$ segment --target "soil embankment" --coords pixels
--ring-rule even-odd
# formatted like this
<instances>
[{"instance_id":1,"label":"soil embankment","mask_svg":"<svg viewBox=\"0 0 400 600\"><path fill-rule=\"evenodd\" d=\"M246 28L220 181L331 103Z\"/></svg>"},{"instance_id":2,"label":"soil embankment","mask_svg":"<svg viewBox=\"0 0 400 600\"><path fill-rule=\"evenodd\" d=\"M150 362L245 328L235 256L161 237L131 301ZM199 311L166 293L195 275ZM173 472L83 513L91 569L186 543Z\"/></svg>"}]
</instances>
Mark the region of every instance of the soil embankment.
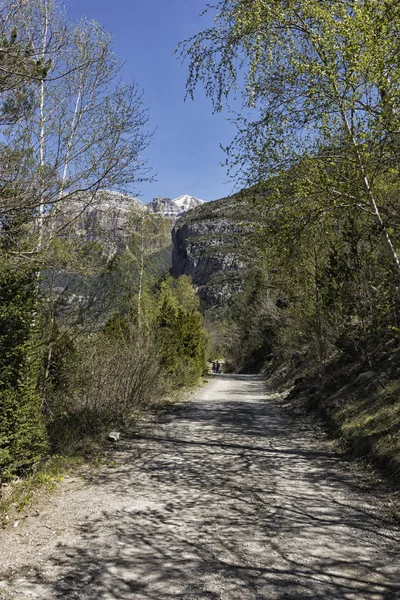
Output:
<instances>
[{"instance_id":1,"label":"soil embankment","mask_svg":"<svg viewBox=\"0 0 400 600\"><path fill-rule=\"evenodd\" d=\"M393 489L397 488L397 495L400 499L400 348L395 348L388 352L384 352L378 347L368 366L362 364L356 359L351 360L344 355L328 363L323 377L316 374L314 369L301 365L295 369L287 363L270 364L265 372L273 389L280 389L285 392L290 388L290 394L284 393L285 399L284 404L298 417L308 413L321 419L331 434L338 439L346 451L380 468ZM400 519L400 503L397 513Z\"/></svg>"},{"instance_id":2,"label":"soil embankment","mask_svg":"<svg viewBox=\"0 0 400 600\"><path fill-rule=\"evenodd\" d=\"M260 600L287 599L394 600L400 597L399 529L388 517L386 503L379 490L373 490L354 464L335 454L329 442L305 423L293 420L257 376L219 375L177 411L160 419L156 426L145 427L120 443L114 453L115 466L85 476L67 479L39 512L28 517L17 528L2 532L0 546L2 582L0 588L1 599L56 598L90 600L170 600Z\"/></svg>"}]
</instances>

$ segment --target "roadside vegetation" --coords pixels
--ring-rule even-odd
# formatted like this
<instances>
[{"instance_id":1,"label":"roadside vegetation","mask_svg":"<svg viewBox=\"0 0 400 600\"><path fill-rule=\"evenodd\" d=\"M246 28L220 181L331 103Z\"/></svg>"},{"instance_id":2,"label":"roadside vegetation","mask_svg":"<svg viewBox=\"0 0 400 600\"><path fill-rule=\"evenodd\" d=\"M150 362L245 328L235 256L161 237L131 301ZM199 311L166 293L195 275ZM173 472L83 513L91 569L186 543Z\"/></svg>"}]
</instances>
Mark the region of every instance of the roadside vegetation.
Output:
<instances>
[{"instance_id":1,"label":"roadside vegetation","mask_svg":"<svg viewBox=\"0 0 400 600\"><path fill-rule=\"evenodd\" d=\"M62 5L53 0L7 1L0 2L1 51L0 104L1 143L0 148L0 456L1 508L6 511L11 501L17 508L28 504L36 485L45 483L51 486L69 464L93 450L112 428L127 427L144 411L163 402L170 394L184 386L194 385L203 374L207 340L194 289L186 276L175 280L168 276L170 237L168 223L133 204L122 248L100 230L95 241L75 232L82 230L86 211L105 189L120 190L135 187L152 176L140 156L152 139L147 127L147 115L137 83L120 83L121 64L114 53L110 36L97 22L85 20L71 23ZM84 208L77 214L77 203Z\"/></svg>"},{"instance_id":2,"label":"roadside vegetation","mask_svg":"<svg viewBox=\"0 0 400 600\"><path fill-rule=\"evenodd\" d=\"M227 164L232 177L252 201L260 226L247 236L249 270L246 289L215 323L218 333L211 338L225 353L233 370L265 369L270 376L286 375L286 385L298 384L291 394L328 418L338 434L361 455L382 459L396 477L400 476L399 384L398 353L400 342L399 292L400 274L399 250L400 240L399 192L400 70L398 49L400 8L396 0L362 1L303 0L298 2L223 0L216 5L215 26L180 44L179 51L189 64L188 95L194 97L197 86L203 84L216 112L234 100L238 134L227 149ZM372 376L355 385L359 374L372 372ZM243 110L237 109L237 94L242 100Z\"/></svg>"}]
</instances>

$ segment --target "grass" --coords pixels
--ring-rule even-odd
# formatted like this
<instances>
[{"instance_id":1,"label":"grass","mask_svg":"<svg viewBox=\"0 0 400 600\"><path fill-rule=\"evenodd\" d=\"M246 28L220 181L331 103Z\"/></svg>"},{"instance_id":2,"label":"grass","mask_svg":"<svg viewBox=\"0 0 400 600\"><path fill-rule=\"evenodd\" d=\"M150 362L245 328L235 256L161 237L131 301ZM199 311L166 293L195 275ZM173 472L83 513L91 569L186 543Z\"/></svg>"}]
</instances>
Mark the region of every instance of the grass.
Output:
<instances>
[{"instance_id":1,"label":"grass","mask_svg":"<svg viewBox=\"0 0 400 600\"><path fill-rule=\"evenodd\" d=\"M295 370L287 363L273 364L273 370L266 373L270 383L279 390L291 390L287 398L290 405L298 411L313 413L324 422L331 435L338 440L344 449L367 465L378 468L385 477L386 482L396 491L400 485L400 352L398 361L388 360L387 356L378 349L373 361L374 377L360 385L356 383L357 376L362 372L363 366L356 360L352 361L334 357L328 367L326 377L322 379L316 375L314 369L307 370L304 365ZM400 505L395 509L400 516Z\"/></svg>"},{"instance_id":2,"label":"grass","mask_svg":"<svg viewBox=\"0 0 400 600\"><path fill-rule=\"evenodd\" d=\"M72 458L55 455L50 457L39 465L31 474L23 478L15 480L7 484L2 484L0 492L0 523L3 527L8 523L20 518L24 513L43 492L48 492L53 491L58 482L62 481L70 469L77 466L83 462L82 457Z\"/></svg>"},{"instance_id":3,"label":"grass","mask_svg":"<svg viewBox=\"0 0 400 600\"><path fill-rule=\"evenodd\" d=\"M110 455L109 449L93 443L90 450L71 456L54 455L50 456L44 461L30 474L14 480L9 483L1 485L0 490L0 526L4 527L22 518L31 506L37 503L42 495L53 492L59 482L63 481L71 472L75 472L85 465L93 469L99 468L103 466L112 467L117 465Z\"/></svg>"},{"instance_id":4,"label":"grass","mask_svg":"<svg viewBox=\"0 0 400 600\"><path fill-rule=\"evenodd\" d=\"M373 391L365 391L365 394L346 398L343 404L332 415L345 441L360 455L372 455L372 458L385 462L394 469L394 475L400 467L400 380L393 380ZM397 475L400 479L400 470Z\"/></svg>"}]
</instances>

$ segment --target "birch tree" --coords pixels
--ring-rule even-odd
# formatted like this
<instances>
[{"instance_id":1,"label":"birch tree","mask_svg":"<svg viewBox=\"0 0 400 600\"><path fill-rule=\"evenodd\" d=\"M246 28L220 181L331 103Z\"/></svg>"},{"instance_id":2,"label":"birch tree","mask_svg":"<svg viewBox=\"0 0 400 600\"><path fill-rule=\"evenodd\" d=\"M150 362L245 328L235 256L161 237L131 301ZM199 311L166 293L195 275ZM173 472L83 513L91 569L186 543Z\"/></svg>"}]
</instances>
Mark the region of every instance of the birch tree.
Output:
<instances>
[{"instance_id":1,"label":"birch tree","mask_svg":"<svg viewBox=\"0 0 400 600\"><path fill-rule=\"evenodd\" d=\"M29 163L31 178L24 182L24 193L20 201L24 208L28 207L36 217L38 237L36 252L42 249L44 220L57 212L53 207L58 203L65 205L69 198L84 194L89 203L93 194L101 188L120 188L137 183L146 177L146 168L141 156L151 137L147 129L147 112L143 104L141 91L135 83L124 84L117 81L121 66L113 50L111 37L98 23L84 19L76 23L69 21L62 7L54 0L31 0L16 15L16 26L22 39L28 40L40 63L47 65L46 77L37 84L31 106L17 122L3 131L7 146L13 148Z\"/></svg>"},{"instance_id":2,"label":"birch tree","mask_svg":"<svg viewBox=\"0 0 400 600\"><path fill-rule=\"evenodd\" d=\"M164 275L164 272L159 272L160 266L165 269L166 265L161 260L161 265L157 264L160 255L165 249L169 250L171 245L170 225L168 220L161 216L150 212L144 209L132 209L130 216L130 236L128 248L128 254L134 267L137 272L137 299L136 316L139 329L146 324L146 290L149 284L153 284L160 275Z\"/></svg>"},{"instance_id":3,"label":"birch tree","mask_svg":"<svg viewBox=\"0 0 400 600\"><path fill-rule=\"evenodd\" d=\"M188 96L193 97L197 83L202 83L216 110L220 111L230 97L240 96L243 108L235 119L239 131L234 141L227 149L227 160L232 173L244 184L264 181L272 174L287 168L306 155L312 158L327 175L335 170L335 180L341 187L336 189L338 202L345 208L349 203L370 215L381 232L383 241L396 271L400 276L400 262L397 250L398 236L384 216L387 211L381 195L379 177L396 169L398 175L400 118L400 70L398 48L400 6L396 0L377 2L370 0L293 0L283 3L279 0L223 0L209 10L217 10L214 27L198 34L180 45L182 56L189 58ZM346 162L356 168L356 177L350 182L345 179L341 167Z\"/></svg>"},{"instance_id":4,"label":"birch tree","mask_svg":"<svg viewBox=\"0 0 400 600\"><path fill-rule=\"evenodd\" d=\"M0 387L0 398L3 409L0 413L0 468L8 469L9 475L36 462L46 450L46 436L43 409L48 408L48 382L58 324L55 320L54 301L50 296L44 301L40 282L42 273L72 264L68 244L62 245L59 214L65 210L70 201L81 199L87 206L100 188L116 189L137 185L148 174L142 155L151 137L147 130L147 114L142 101L142 94L135 82L124 84L119 81L121 65L114 54L111 38L97 22L85 20L71 22L60 4L54 0L20 0L14 3L0 0L0 21L4 35L0 49L0 99L3 103L0 112L0 248L2 268L0 286L0 295L3 299L1 318L5 331L0 340L3 371L10 370L10 378L3 378Z\"/></svg>"}]
</instances>

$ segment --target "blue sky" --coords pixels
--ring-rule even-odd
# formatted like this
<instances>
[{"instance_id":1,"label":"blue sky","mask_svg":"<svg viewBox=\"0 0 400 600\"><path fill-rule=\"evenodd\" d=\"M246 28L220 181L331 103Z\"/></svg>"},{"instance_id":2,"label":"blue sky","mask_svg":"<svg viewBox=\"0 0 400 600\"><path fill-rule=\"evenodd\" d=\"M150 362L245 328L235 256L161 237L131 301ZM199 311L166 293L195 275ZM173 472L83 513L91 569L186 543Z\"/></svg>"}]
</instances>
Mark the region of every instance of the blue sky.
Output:
<instances>
[{"instance_id":1,"label":"blue sky","mask_svg":"<svg viewBox=\"0 0 400 600\"><path fill-rule=\"evenodd\" d=\"M150 126L157 129L150 147L144 156L157 173L157 182L140 184L140 198L147 203L156 195L173 198L183 194L190 194L205 200L213 200L227 195L233 191L233 183L229 182L224 167L219 166L225 157L218 144L227 145L235 133L234 128L222 114L213 115L210 101L205 98L200 87L194 102L188 100L184 102L187 68L172 54L178 42L203 29L212 22L211 15L204 17L199 16L205 7L206 0L65 0L71 15L74 19L83 15L100 22L113 36L118 57L126 62L123 72L123 79L135 79L144 91L144 101L150 112Z\"/></svg>"}]
</instances>

